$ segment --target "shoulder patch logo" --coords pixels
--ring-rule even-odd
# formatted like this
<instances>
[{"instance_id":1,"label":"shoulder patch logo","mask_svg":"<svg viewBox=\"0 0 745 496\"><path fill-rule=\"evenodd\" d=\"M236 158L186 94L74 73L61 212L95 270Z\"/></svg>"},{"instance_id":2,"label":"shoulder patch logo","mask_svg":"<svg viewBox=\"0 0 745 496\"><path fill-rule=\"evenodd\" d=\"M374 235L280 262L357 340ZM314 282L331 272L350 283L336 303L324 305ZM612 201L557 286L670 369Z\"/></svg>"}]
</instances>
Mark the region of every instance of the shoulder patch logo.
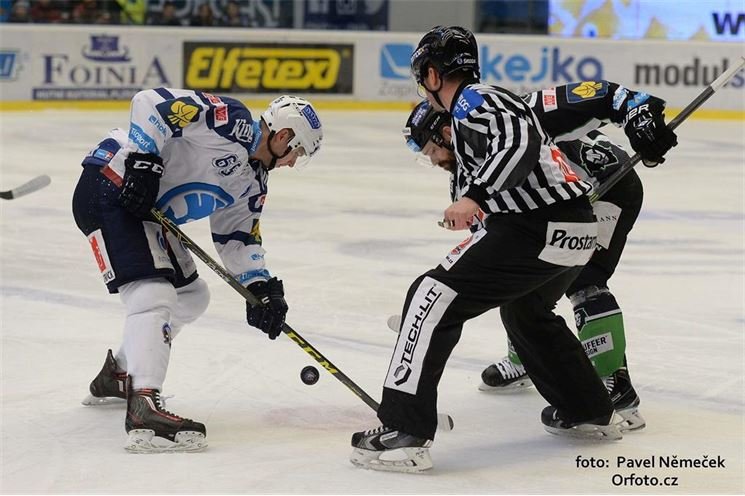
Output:
<instances>
[{"instance_id":1,"label":"shoulder patch logo","mask_svg":"<svg viewBox=\"0 0 745 496\"><path fill-rule=\"evenodd\" d=\"M169 100L156 105L157 110L169 127L174 135L178 137L182 134L183 129L193 122L198 120L202 109L191 97L184 97L173 100Z\"/></svg>"},{"instance_id":2,"label":"shoulder patch logo","mask_svg":"<svg viewBox=\"0 0 745 496\"><path fill-rule=\"evenodd\" d=\"M465 88L461 93L456 102L453 112L453 117L460 120L466 117L471 110L483 104L484 100L483 96L471 88Z\"/></svg>"},{"instance_id":3,"label":"shoulder patch logo","mask_svg":"<svg viewBox=\"0 0 745 496\"><path fill-rule=\"evenodd\" d=\"M214 127L219 127L228 124L229 119L228 114L228 106L224 104L220 104L215 106L213 115L214 119Z\"/></svg>"},{"instance_id":4,"label":"shoulder patch logo","mask_svg":"<svg viewBox=\"0 0 745 496\"><path fill-rule=\"evenodd\" d=\"M542 95L542 101L544 112L549 112L557 109L558 107L556 96L556 92L555 88L551 88L543 90Z\"/></svg>"},{"instance_id":5,"label":"shoulder patch logo","mask_svg":"<svg viewBox=\"0 0 745 496\"><path fill-rule=\"evenodd\" d=\"M173 125L183 128L185 127L194 121L199 112L199 108L195 106L186 104L186 103L177 100L171 107L172 112L168 117L169 122Z\"/></svg>"},{"instance_id":6,"label":"shoulder patch logo","mask_svg":"<svg viewBox=\"0 0 745 496\"><path fill-rule=\"evenodd\" d=\"M580 101L601 98L607 94L607 82L584 81L584 82L572 84L566 86L566 95L568 103L575 103Z\"/></svg>"}]
</instances>

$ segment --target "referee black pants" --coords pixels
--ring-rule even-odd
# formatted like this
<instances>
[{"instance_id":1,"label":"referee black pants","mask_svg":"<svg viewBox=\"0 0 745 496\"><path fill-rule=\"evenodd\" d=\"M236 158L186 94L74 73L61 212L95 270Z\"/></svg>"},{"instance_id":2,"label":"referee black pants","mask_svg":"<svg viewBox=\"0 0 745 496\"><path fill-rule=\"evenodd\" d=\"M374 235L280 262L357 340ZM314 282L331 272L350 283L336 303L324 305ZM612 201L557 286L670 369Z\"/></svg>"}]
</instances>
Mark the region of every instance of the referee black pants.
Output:
<instances>
[{"instance_id":1,"label":"referee black pants","mask_svg":"<svg viewBox=\"0 0 745 496\"><path fill-rule=\"evenodd\" d=\"M401 329L387 375L378 416L383 424L419 437L433 439L437 424L437 388L447 361L461 334L463 322L499 306L509 336L537 389L549 403L558 408L563 418L572 421L588 420L611 414L613 407L608 394L577 339L561 317L554 314L554 307L593 252L597 227L589 202L584 197L526 213L489 216L486 227L451 251L441 264L417 278L410 286L403 309Z\"/></svg>"}]
</instances>

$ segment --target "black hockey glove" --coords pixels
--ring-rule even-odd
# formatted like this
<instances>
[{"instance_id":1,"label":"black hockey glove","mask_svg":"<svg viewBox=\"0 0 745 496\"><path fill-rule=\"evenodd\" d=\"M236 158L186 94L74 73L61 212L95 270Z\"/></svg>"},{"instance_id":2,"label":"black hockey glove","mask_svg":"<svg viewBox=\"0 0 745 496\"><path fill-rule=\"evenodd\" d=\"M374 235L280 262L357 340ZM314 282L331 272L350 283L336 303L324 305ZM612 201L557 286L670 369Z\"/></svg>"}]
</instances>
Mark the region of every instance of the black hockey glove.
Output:
<instances>
[{"instance_id":1,"label":"black hockey glove","mask_svg":"<svg viewBox=\"0 0 745 496\"><path fill-rule=\"evenodd\" d=\"M645 166L654 167L664 162L664 155L673 147L677 145L677 135L666 126L664 118L665 101L653 96L638 94L627 102L627 111L624 121L624 130L634 151L639 153ZM639 102L640 97L646 96L645 100Z\"/></svg>"},{"instance_id":2,"label":"black hockey glove","mask_svg":"<svg viewBox=\"0 0 745 496\"><path fill-rule=\"evenodd\" d=\"M121 206L139 218L148 218L150 210L155 204L159 189L159 183L164 171L162 158L154 154L130 153L125 160L125 172L123 184L118 199Z\"/></svg>"},{"instance_id":3,"label":"black hockey glove","mask_svg":"<svg viewBox=\"0 0 745 496\"><path fill-rule=\"evenodd\" d=\"M261 330L268 335L270 339L274 340L280 334L285 321L286 314L288 310L288 306L284 298L283 282L274 277L265 282L263 281L254 282L246 287L263 305L251 306L247 301L246 310L247 320L248 324Z\"/></svg>"}]
</instances>

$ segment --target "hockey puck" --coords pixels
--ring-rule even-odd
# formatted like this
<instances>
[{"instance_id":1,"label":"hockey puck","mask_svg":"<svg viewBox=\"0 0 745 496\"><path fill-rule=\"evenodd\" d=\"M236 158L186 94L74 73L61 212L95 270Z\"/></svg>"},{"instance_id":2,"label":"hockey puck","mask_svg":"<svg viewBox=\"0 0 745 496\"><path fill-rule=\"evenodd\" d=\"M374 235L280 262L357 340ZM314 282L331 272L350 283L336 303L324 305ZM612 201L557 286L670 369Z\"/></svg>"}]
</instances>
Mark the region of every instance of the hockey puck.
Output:
<instances>
[{"instance_id":1,"label":"hockey puck","mask_svg":"<svg viewBox=\"0 0 745 496\"><path fill-rule=\"evenodd\" d=\"M300 376L303 383L307 385L312 385L316 383L319 379L320 375L318 369L313 366L305 366L301 371Z\"/></svg>"}]
</instances>

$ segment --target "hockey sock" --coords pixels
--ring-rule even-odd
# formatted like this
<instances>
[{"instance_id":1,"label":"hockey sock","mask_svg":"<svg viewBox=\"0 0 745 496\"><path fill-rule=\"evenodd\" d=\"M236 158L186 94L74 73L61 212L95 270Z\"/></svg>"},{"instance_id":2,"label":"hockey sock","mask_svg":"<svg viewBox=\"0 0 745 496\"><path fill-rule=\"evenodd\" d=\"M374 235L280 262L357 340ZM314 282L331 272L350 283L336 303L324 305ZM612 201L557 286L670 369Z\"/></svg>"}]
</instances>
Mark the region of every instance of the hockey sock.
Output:
<instances>
[{"instance_id":1,"label":"hockey sock","mask_svg":"<svg viewBox=\"0 0 745 496\"><path fill-rule=\"evenodd\" d=\"M171 321L171 339L174 339L181 330L185 324L191 323L198 319L206 310L210 301L210 293L207 285L200 277L189 284L176 289L177 295L177 300L176 305L173 310Z\"/></svg>"},{"instance_id":2,"label":"hockey sock","mask_svg":"<svg viewBox=\"0 0 745 496\"><path fill-rule=\"evenodd\" d=\"M172 310L176 304L176 291L170 283L162 279L147 279L126 284L119 288L121 297L126 307L127 314L124 327L123 348L127 363L127 372L132 378L132 389L152 388L162 390L170 356L171 337L170 320Z\"/></svg>"},{"instance_id":3,"label":"hockey sock","mask_svg":"<svg viewBox=\"0 0 745 496\"><path fill-rule=\"evenodd\" d=\"M508 350L508 357L511 363L515 365L519 365L522 366L522 363L513 345L509 339L507 340Z\"/></svg>"},{"instance_id":4,"label":"hockey sock","mask_svg":"<svg viewBox=\"0 0 745 496\"><path fill-rule=\"evenodd\" d=\"M608 376L623 366L626 345L622 313L614 297L606 287L589 286L568 296L574 307L575 322L578 330L578 336L588 357L591 361L599 376L603 377Z\"/></svg>"}]
</instances>

